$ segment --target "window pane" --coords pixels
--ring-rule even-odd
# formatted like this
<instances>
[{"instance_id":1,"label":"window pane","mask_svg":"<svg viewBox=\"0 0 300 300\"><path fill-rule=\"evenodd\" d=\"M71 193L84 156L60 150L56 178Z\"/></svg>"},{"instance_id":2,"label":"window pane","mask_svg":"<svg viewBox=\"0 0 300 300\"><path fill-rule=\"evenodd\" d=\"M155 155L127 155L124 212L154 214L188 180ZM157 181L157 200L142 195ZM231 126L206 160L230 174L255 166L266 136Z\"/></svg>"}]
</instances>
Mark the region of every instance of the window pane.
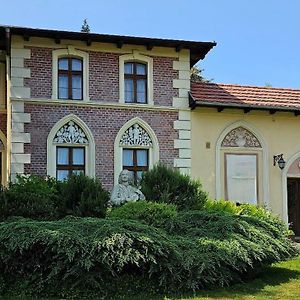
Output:
<instances>
[{"instance_id":1,"label":"window pane","mask_svg":"<svg viewBox=\"0 0 300 300\"><path fill-rule=\"evenodd\" d=\"M57 148L57 164L60 165L68 165L69 163L69 148Z\"/></svg>"},{"instance_id":2,"label":"window pane","mask_svg":"<svg viewBox=\"0 0 300 300\"><path fill-rule=\"evenodd\" d=\"M58 170L57 173L57 180L62 181L67 179L69 174L68 170Z\"/></svg>"},{"instance_id":3,"label":"window pane","mask_svg":"<svg viewBox=\"0 0 300 300\"><path fill-rule=\"evenodd\" d=\"M72 71L82 71L82 60L78 59L72 59Z\"/></svg>"},{"instance_id":4,"label":"window pane","mask_svg":"<svg viewBox=\"0 0 300 300\"><path fill-rule=\"evenodd\" d=\"M133 65L135 64L131 63L125 63L124 68L124 73L127 74L133 74Z\"/></svg>"},{"instance_id":5,"label":"window pane","mask_svg":"<svg viewBox=\"0 0 300 300\"><path fill-rule=\"evenodd\" d=\"M82 148L73 148L73 165L84 165L84 149Z\"/></svg>"},{"instance_id":6,"label":"window pane","mask_svg":"<svg viewBox=\"0 0 300 300\"><path fill-rule=\"evenodd\" d=\"M146 80L137 80L137 102L142 103L146 103Z\"/></svg>"},{"instance_id":7,"label":"window pane","mask_svg":"<svg viewBox=\"0 0 300 300\"><path fill-rule=\"evenodd\" d=\"M59 70L68 70L68 59L66 58L62 58L58 60Z\"/></svg>"},{"instance_id":8,"label":"window pane","mask_svg":"<svg viewBox=\"0 0 300 300\"><path fill-rule=\"evenodd\" d=\"M140 171L138 171L136 172L137 176L137 181L139 182L142 178L142 173L144 172Z\"/></svg>"},{"instance_id":9,"label":"window pane","mask_svg":"<svg viewBox=\"0 0 300 300\"><path fill-rule=\"evenodd\" d=\"M257 159L256 155L238 155L228 154L226 156L227 178L227 191L228 199L236 202L244 203L257 204Z\"/></svg>"},{"instance_id":10,"label":"window pane","mask_svg":"<svg viewBox=\"0 0 300 300\"><path fill-rule=\"evenodd\" d=\"M133 80L131 79L126 79L125 82L125 102L130 103L130 102L134 102L134 89Z\"/></svg>"},{"instance_id":11,"label":"window pane","mask_svg":"<svg viewBox=\"0 0 300 300\"><path fill-rule=\"evenodd\" d=\"M133 150L124 149L123 152L123 166L133 166Z\"/></svg>"},{"instance_id":12,"label":"window pane","mask_svg":"<svg viewBox=\"0 0 300 300\"><path fill-rule=\"evenodd\" d=\"M84 174L84 171L82 170L72 170L72 174L77 174L75 175Z\"/></svg>"},{"instance_id":13,"label":"window pane","mask_svg":"<svg viewBox=\"0 0 300 300\"><path fill-rule=\"evenodd\" d=\"M72 78L72 99L77 99L81 100L82 98L82 77L79 75L73 75Z\"/></svg>"},{"instance_id":14,"label":"window pane","mask_svg":"<svg viewBox=\"0 0 300 300\"><path fill-rule=\"evenodd\" d=\"M146 75L146 65L144 64L136 64L136 71L137 75Z\"/></svg>"},{"instance_id":15,"label":"window pane","mask_svg":"<svg viewBox=\"0 0 300 300\"><path fill-rule=\"evenodd\" d=\"M136 150L137 152L137 166L148 166L148 151L146 150Z\"/></svg>"},{"instance_id":16,"label":"window pane","mask_svg":"<svg viewBox=\"0 0 300 300\"><path fill-rule=\"evenodd\" d=\"M66 75L59 75L59 93L58 98L61 99L68 99L68 76Z\"/></svg>"}]
</instances>

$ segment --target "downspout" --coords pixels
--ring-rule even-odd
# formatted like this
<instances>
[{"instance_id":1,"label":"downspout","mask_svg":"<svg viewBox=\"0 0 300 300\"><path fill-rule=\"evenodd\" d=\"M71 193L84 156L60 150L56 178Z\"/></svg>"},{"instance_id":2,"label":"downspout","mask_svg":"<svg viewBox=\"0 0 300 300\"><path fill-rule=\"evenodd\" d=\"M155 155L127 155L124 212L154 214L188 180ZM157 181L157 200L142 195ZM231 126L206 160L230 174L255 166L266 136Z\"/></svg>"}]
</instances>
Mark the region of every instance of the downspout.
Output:
<instances>
[{"instance_id":1,"label":"downspout","mask_svg":"<svg viewBox=\"0 0 300 300\"><path fill-rule=\"evenodd\" d=\"M9 182L11 171L11 160L12 130L12 119L11 96L11 67L10 69L11 62L11 58L10 60L11 54L11 35L10 28L6 27L8 28L5 28L6 34L6 88L7 86L6 95L7 119L7 169L6 176L7 182Z\"/></svg>"}]
</instances>

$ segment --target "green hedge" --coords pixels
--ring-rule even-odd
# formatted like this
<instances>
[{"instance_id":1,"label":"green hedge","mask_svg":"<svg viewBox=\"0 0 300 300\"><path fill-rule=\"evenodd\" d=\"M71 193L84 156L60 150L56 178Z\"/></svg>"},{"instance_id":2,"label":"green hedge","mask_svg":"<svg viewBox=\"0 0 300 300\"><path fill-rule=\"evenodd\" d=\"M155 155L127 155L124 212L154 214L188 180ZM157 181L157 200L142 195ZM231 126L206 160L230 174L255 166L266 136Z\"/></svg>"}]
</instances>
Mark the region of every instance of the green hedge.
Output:
<instances>
[{"instance_id":1,"label":"green hedge","mask_svg":"<svg viewBox=\"0 0 300 300\"><path fill-rule=\"evenodd\" d=\"M298 254L286 236L286 229L281 222L273 223L259 217L216 212L190 211L179 213L156 227L143 224L139 221L127 220L120 218L109 218L105 219L68 217L59 221L36 221L25 219L12 220L0 223L0 267L2 294L11 295L31 295L40 296L92 298L132 294L146 291L150 294L161 292L178 292L225 285L246 279L249 274L277 261L287 259Z\"/></svg>"},{"instance_id":2,"label":"green hedge","mask_svg":"<svg viewBox=\"0 0 300 300\"><path fill-rule=\"evenodd\" d=\"M37 176L20 176L15 183L10 183L9 188L0 188L0 220L4 220L10 217L19 216L40 220L52 220L59 219L67 215L81 216L102 217L106 216L106 210L109 199L109 194L102 186L100 181L81 174L77 175L72 175L68 180L61 182L49 177L45 178Z\"/></svg>"},{"instance_id":3,"label":"green hedge","mask_svg":"<svg viewBox=\"0 0 300 300\"><path fill-rule=\"evenodd\" d=\"M141 184L142 191L147 199L156 202L161 202L171 204L175 204L179 210L196 209L201 208L207 200L207 193L203 191L201 183L197 180L193 180L190 176L182 174L176 169L168 167L162 164L158 164L148 171L143 173Z\"/></svg>"}]
</instances>

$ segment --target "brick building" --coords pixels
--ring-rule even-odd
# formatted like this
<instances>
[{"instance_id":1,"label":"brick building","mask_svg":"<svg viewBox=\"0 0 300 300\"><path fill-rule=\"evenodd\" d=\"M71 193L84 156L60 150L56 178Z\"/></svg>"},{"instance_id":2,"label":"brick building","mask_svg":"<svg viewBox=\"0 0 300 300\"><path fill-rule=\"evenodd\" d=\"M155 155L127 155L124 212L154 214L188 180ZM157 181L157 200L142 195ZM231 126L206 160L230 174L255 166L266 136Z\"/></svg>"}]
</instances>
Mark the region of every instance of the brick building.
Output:
<instances>
[{"instance_id":1,"label":"brick building","mask_svg":"<svg viewBox=\"0 0 300 300\"><path fill-rule=\"evenodd\" d=\"M71 173L82 172L88 175L99 177L109 190L123 168L132 170L136 177L159 161L178 168L183 172L201 180L204 187L215 200L220 198L266 206L285 221L291 223L296 235L300 236L300 145L299 140L300 90L265 87L255 87L220 84L190 83L190 67L205 57L216 43L118 36L13 27L0 27L0 174L2 185L14 179L16 175L26 173L52 176L62 180Z\"/></svg>"},{"instance_id":2,"label":"brick building","mask_svg":"<svg viewBox=\"0 0 300 300\"><path fill-rule=\"evenodd\" d=\"M189 74L190 66L203 58L216 43L156 39L106 35L13 27L0 27L1 49L1 123L1 180L3 184L18 174L28 173L42 175L51 175L61 180L73 172L84 172L88 175L99 177L107 188L111 188L119 172L125 167L132 170L138 178L143 171L160 161L168 165L178 167L183 172L191 174L191 120L188 98L190 86Z\"/></svg>"}]
</instances>

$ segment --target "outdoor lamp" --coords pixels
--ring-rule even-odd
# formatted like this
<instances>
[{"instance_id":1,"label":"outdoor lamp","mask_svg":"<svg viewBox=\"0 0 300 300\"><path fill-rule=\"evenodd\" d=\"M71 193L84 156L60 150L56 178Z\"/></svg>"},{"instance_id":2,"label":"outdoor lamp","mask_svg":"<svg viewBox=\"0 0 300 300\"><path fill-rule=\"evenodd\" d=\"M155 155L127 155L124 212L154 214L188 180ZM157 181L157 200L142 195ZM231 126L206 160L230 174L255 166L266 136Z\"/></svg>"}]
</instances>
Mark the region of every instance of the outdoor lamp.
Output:
<instances>
[{"instance_id":1,"label":"outdoor lamp","mask_svg":"<svg viewBox=\"0 0 300 300\"><path fill-rule=\"evenodd\" d=\"M284 159L283 158L283 154L278 154L280 155L274 155L273 158L273 163L274 167L276 164L276 162L281 170L284 169L286 163Z\"/></svg>"}]
</instances>

